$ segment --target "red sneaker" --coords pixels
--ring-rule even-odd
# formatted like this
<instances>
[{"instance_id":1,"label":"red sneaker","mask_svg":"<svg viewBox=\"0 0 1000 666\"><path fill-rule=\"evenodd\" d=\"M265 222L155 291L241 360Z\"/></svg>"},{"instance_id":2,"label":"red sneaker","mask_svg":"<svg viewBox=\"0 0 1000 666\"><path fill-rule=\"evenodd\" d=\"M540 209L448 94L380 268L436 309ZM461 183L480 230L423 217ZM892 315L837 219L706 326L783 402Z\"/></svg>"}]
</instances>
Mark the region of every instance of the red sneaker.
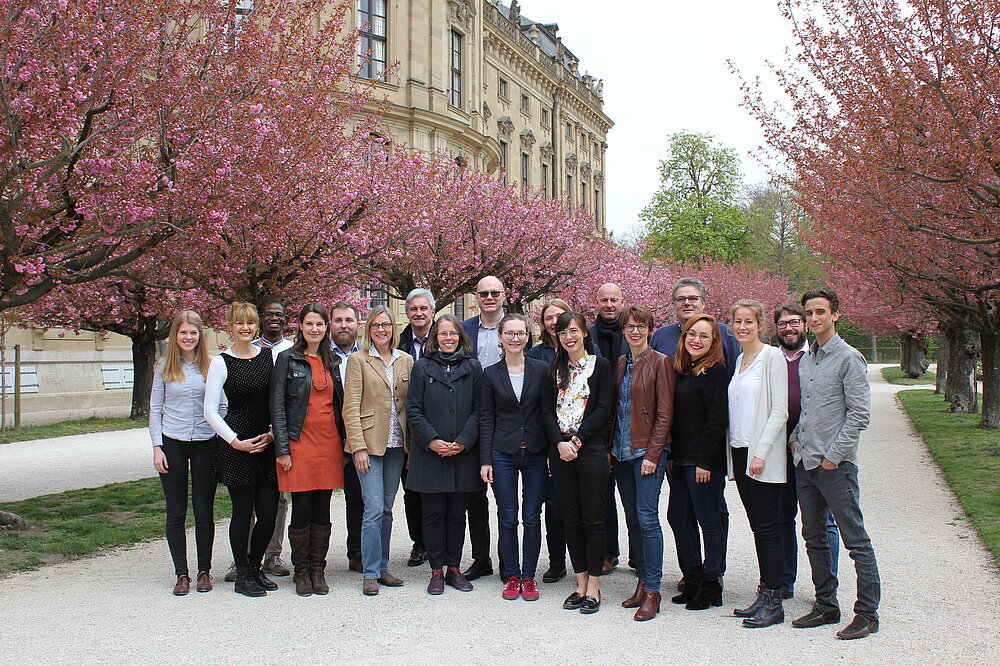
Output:
<instances>
[{"instance_id":1,"label":"red sneaker","mask_svg":"<svg viewBox=\"0 0 1000 666\"><path fill-rule=\"evenodd\" d=\"M521 580L515 576L512 576L508 581L501 597L506 600L516 600L521 592Z\"/></svg>"},{"instance_id":2,"label":"red sneaker","mask_svg":"<svg viewBox=\"0 0 1000 666\"><path fill-rule=\"evenodd\" d=\"M521 579L521 596L526 601L536 601L539 597L539 593L534 579L526 578Z\"/></svg>"}]
</instances>

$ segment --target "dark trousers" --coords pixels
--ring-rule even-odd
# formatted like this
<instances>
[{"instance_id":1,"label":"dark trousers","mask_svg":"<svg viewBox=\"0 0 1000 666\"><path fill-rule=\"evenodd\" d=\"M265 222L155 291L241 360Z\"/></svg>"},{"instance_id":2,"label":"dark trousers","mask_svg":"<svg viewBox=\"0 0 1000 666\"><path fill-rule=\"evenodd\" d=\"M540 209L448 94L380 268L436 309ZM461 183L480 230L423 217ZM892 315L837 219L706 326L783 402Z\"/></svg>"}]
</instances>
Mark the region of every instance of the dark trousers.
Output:
<instances>
[{"instance_id":1,"label":"dark trousers","mask_svg":"<svg viewBox=\"0 0 1000 666\"><path fill-rule=\"evenodd\" d=\"M855 564L857 579L857 600L854 607L854 613L877 620L881 590L879 573L873 547L864 527L859 498L858 469L852 462L842 462L834 471L820 467L806 471L800 463L796 468L797 491L801 509L802 530L816 593L816 608L824 611L839 607L837 597L838 580L832 569L831 549L828 537L828 516L832 511L842 540Z\"/></svg>"},{"instance_id":2,"label":"dark trousers","mask_svg":"<svg viewBox=\"0 0 1000 666\"><path fill-rule=\"evenodd\" d=\"M619 529L617 504L615 498L616 480L615 475L609 473L607 483L604 516L606 542L605 555L607 559L619 558L620 553L619 540Z\"/></svg>"},{"instance_id":3,"label":"dark trousers","mask_svg":"<svg viewBox=\"0 0 1000 666\"><path fill-rule=\"evenodd\" d=\"M705 575L713 577L722 575L727 534L723 525L721 503L725 485L725 468L712 469L709 483L695 483L695 465L674 465L668 480L670 490L667 514L668 522L674 535L679 563L683 571L703 566ZM704 542L704 561L701 546L702 538Z\"/></svg>"},{"instance_id":4,"label":"dark trousers","mask_svg":"<svg viewBox=\"0 0 1000 666\"><path fill-rule=\"evenodd\" d=\"M404 489L403 500L409 538L413 544L421 549L424 549L423 524L423 520L421 500L422 494L416 491L410 490L405 487L408 466L404 465L401 479Z\"/></svg>"},{"instance_id":5,"label":"dark trousers","mask_svg":"<svg viewBox=\"0 0 1000 666\"><path fill-rule=\"evenodd\" d=\"M214 475L216 453L215 440L199 441L182 441L163 436L161 449L166 457L168 472L160 475L166 506L166 537L176 576L189 575L186 546L185 528L188 504L188 476L190 468L191 486L191 499L195 523L195 536L199 571L210 571L214 539L214 503L217 486Z\"/></svg>"},{"instance_id":6,"label":"dark trousers","mask_svg":"<svg viewBox=\"0 0 1000 666\"><path fill-rule=\"evenodd\" d=\"M784 565L781 534L778 526L781 483L766 483L749 477L746 472L748 453L748 449L732 447L731 452L735 481L753 533L756 552L761 579L767 589L782 590Z\"/></svg>"},{"instance_id":7,"label":"dark trousers","mask_svg":"<svg viewBox=\"0 0 1000 666\"><path fill-rule=\"evenodd\" d=\"M472 555L473 559L477 561L491 559L491 547L489 505L486 487L480 491L476 491L470 494L468 509L468 521Z\"/></svg>"},{"instance_id":8,"label":"dark trousers","mask_svg":"<svg viewBox=\"0 0 1000 666\"><path fill-rule=\"evenodd\" d=\"M663 567L663 535L658 510L661 488L665 473L665 458L661 461L654 474L641 475L642 457L633 460L613 462L613 469L626 518L630 555L634 560L639 581L645 583L647 593L659 593Z\"/></svg>"},{"instance_id":9,"label":"dark trousers","mask_svg":"<svg viewBox=\"0 0 1000 666\"><path fill-rule=\"evenodd\" d=\"M567 548L565 534L565 528L559 506L558 498L552 478L549 473L546 483L546 492L544 504L545 512L544 511L546 541L549 557L550 567L558 569L565 568L566 554Z\"/></svg>"},{"instance_id":10,"label":"dark trousers","mask_svg":"<svg viewBox=\"0 0 1000 666\"><path fill-rule=\"evenodd\" d=\"M276 482L249 486L227 486L232 503L232 516L229 529L229 538L235 564L239 567L259 566L275 528L279 492ZM256 521L251 530L251 519L256 515Z\"/></svg>"},{"instance_id":11,"label":"dark trousers","mask_svg":"<svg viewBox=\"0 0 1000 666\"><path fill-rule=\"evenodd\" d=\"M459 568L465 539L465 520L470 498L475 493L465 492L449 492L447 493L422 493L421 501L423 513L423 523L424 545L427 551L428 559L431 569L441 569L445 566Z\"/></svg>"},{"instance_id":12,"label":"dark trousers","mask_svg":"<svg viewBox=\"0 0 1000 666\"><path fill-rule=\"evenodd\" d=\"M364 512L364 504L359 477L351 456L346 456L344 467L344 482L345 516L347 531L346 547L348 558L361 556L361 540L362 520Z\"/></svg>"},{"instance_id":13,"label":"dark trousers","mask_svg":"<svg viewBox=\"0 0 1000 666\"><path fill-rule=\"evenodd\" d=\"M781 484L779 494L779 520L778 525L782 540L783 558L783 589L793 593L797 575L798 540L795 520L798 513L798 498L796 488L795 465L790 450L787 455L787 483ZM838 575L838 565L840 545L839 533L832 513L829 513L827 523L827 532L834 576Z\"/></svg>"},{"instance_id":14,"label":"dark trousers","mask_svg":"<svg viewBox=\"0 0 1000 666\"><path fill-rule=\"evenodd\" d=\"M586 573L597 576L601 576L607 543L604 521L607 481L609 473L609 462L604 446L582 447L577 458L568 462L561 460L556 452L550 456L550 468L558 497L565 528L566 540L575 574Z\"/></svg>"},{"instance_id":15,"label":"dark trousers","mask_svg":"<svg viewBox=\"0 0 1000 666\"><path fill-rule=\"evenodd\" d=\"M327 526L331 524L330 513L332 490L312 490L301 492L291 492L292 506L290 527L297 529L303 529L312 524Z\"/></svg>"},{"instance_id":16,"label":"dark trousers","mask_svg":"<svg viewBox=\"0 0 1000 666\"><path fill-rule=\"evenodd\" d=\"M508 576L535 578L541 543L541 511L548 475L546 452L529 453L526 449L521 449L516 453L510 455L494 449L492 456L493 466L493 490L498 508L499 537L500 555L505 567L504 572ZM518 479L520 475L522 488L520 505L523 528L523 559L519 556L518 539Z\"/></svg>"}]
</instances>

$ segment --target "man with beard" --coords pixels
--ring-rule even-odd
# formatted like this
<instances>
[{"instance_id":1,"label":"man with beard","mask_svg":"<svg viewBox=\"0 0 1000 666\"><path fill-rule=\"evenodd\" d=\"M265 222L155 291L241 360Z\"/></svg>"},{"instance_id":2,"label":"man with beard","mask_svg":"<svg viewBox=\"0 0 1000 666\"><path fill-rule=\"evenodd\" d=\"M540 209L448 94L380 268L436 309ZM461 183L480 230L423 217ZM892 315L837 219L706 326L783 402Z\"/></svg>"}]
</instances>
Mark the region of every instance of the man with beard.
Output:
<instances>
[{"instance_id":1,"label":"man with beard","mask_svg":"<svg viewBox=\"0 0 1000 666\"><path fill-rule=\"evenodd\" d=\"M351 455L344 454L344 487L347 534L347 551L349 570L363 574L361 552L361 526L364 509L364 505L359 478ZM359 324L359 313L357 307L343 300L334 304L330 312L331 322L331 334L334 352L339 359L338 368L342 384L346 376L347 357L360 350L357 339Z\"/></svg>"}]
</instances>

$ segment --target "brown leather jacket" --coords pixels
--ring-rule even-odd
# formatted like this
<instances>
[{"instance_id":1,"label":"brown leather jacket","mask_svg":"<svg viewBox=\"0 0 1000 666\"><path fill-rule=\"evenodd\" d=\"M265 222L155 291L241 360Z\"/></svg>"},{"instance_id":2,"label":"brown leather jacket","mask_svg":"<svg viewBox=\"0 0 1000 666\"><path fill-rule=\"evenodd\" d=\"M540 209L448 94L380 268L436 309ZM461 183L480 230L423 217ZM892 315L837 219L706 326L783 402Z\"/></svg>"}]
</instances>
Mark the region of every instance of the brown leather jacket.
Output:
<instances>
[{"instance_id":1,"label":"brown leather jacket","mask_svg":"<svg viewBox=\"0 0 1000 666\"><path fill-rule=\"evenodd\" d=\"M631 449L636 450L646 448L644 459L658 465L665 450L671 442L671 433L675 384L675 374L670 357L648 348L635 359L631 381L631 412L630 419ZM615 372L615 409L618 405L619 389L624 376L628 354L619 357ZM611 421L613 428L616 416Z\"/></svg>"}]
</instances>

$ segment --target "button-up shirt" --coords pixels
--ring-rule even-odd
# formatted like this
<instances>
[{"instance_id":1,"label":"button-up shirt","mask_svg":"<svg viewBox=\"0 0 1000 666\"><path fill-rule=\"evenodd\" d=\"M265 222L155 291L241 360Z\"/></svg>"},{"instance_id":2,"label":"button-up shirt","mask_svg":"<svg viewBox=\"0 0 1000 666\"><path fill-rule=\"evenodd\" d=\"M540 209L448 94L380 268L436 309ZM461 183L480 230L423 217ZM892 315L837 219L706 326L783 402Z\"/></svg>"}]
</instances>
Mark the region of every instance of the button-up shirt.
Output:
<instances>
[{"instance_id":1,"label":"button-up shirt","mask_svg":"<svg viewBox=\"0 0 1000 666\"><path fill-rule=\"evenodd\" d=\"M163 374L164 360L155 364L150 403L149 430L152 446L162 446L162 436L182 441L204 441L212 439L216 433L204 417L205 377L201 374L195 362L189 362L181 358L181 365L184 375L184 381L165 381ZM224 399L220 403L220 413L225 415Z\"/></svg>"},{"instance_id":2,"label":"button-up shirt","mask_svg":"<svg viewBox=\"0 0 1000 666\"><path fill-rule=\"evenodd\" d=\"M836 465L848 460L857 466L857 451L861 432L869 425L871 396L867 375L867 362L859 351L849 345L837 333L821 347L814 342L809 351L799 362L799 376L801 392L801 411L799 423L788 439L797 443L794 459L796 464L801 461L805 469L813 469L819 466L825 458Z\"/></svg>"},{"instance_id":3,"label":"button-up shirt","mask_svg":"<svg viewBox=\"0 0 1000 666\"><path fill-rule=\"evenodd\" d=\"M399 448L403 446L403 441L402 432L396 408L394 372L393 368L395 360L403 353L397 349L392 349L390 362L387 364L382 360L381 355L376 347L372 346L369 350L369 356L377 358L382 362L390 388L389 429L387 448Z\"/></svg>"},{"instance_id":4,"label":"button-up shirt","mask_svg":"<svg viewBox=\"0 0 1000 666\"><path fill-rule=\"evenodd\" d=\"M623 462L636 459L645 455L645 449L633 450L631 446L631 384L634 365L634 360L630 349L627 353L625 369L619 391L615 421L614 436L612 442L612 454L615 459Z\"/></svg>"},{"instance_id":5,"label":"button-up shirt","mask_svg":"<svg viewBox=\"0 0 1000 666\"><path fill-rule=\"evenodd\" d=\"M334 353L340 357L341 361L338 366L342 385L346 384L346 372L347 360L350 355L357 352L360 348L356 340L353 346L348 352L344 352L339 346L332 342Z\"/></svg>"},{"instance_id":6,"label":"button-up shirt","mask_svg":"<svg viewBox=\"0 0 1000 666\"><path fill-rule=\"evenodd\" d=\"M498 333L498 326L488 327L484 326L481 316L478 327L477 350L477 358L484 369L496 363L500 360L500 353Z\"/></svg>"}]
</instances>

